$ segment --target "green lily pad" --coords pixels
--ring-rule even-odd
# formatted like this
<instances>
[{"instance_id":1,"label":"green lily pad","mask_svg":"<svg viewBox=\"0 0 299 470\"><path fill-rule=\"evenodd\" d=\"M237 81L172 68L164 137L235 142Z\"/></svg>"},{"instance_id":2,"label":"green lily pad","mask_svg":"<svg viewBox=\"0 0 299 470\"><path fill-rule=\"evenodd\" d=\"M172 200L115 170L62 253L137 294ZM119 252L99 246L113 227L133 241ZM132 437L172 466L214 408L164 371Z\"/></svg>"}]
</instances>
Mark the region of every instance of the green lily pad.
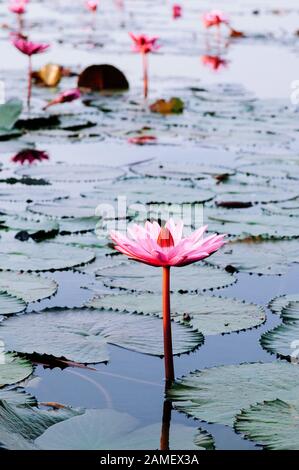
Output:
<instances>
[{"instance_id":1,"label":"green lily pad","mask_svg":"<svg viewBox=\"0 0 299 470\"><path fill-rule=\"evenodd\" d=\"M45 242L41 243L27 242L8 242L2 245L0 249L0 271L21 271L28 272L32 271L37 272L68 269L91 262L95 257L94 253L88 250L66 245L62 251L61 244L49 243Z\"/></svg>"},{"instance_id":2,"label":"green lily pad","mask_svg":"<svg viewBox=\"0 0 299 470\"><path fill-rule=\"evenodd\" d=\"M160 445L161 423L153 424L142 428L134 417L127 414L108 409L100 410L87 410L84 415L75 417L51 427L42 435L36 439L35 443L40 449L55 450L156 450L160 450ZM170 426L170 434L169 441L171 450L186 449L202 450L213 449L213 439L209 434L201 430L196 431L191 427L179 424L175 424Z\"/></svg>"},{"instance_id":3,"label":"green lily pad","mask_svg":"<svg viewBox=\"0 0 299 470\"><path fill-rule=\"evenodd\" d=\"M44 218L40 218L40 220L32 220L20 217L15 216L5 216L4 221L4 225L10 230L14 232L21 232L36 241L40 241L53 238L59 233L59 225L55 222L48 220ZM16 238L19 236L17 234Z\"/></svg>"},{"instance_id":4,"label":"green lily pad","mask_svg":"<svg viewBox=\"0 0 299 470\"><path fill-rule=\"evenodd\" d=\"M287 216L292 217L299 217L299 199L295 199L277 204L271 204L267 205L263 208L265 212L270 214Z\"/></svg>"},{"instance_id":5,"label":"green lily pad","mask_svg":"<svg viewBox=\"0 0 299 470\"><path fill-rule=\"evenodd\" d=\"M281 315L283 309L287 307L290 302L299 302L299 294L295 294L291 295L287 295L281 296L275 298L269 303L269 307L272 311L274 313Z\"/></svg>"},{"instance_id":6,"label":"green lily pad","mask_svg":"<svg viewBox=\"0 0 299 470\"><path fill-rule=\"evenodd\" d=\"M299 179L299 166L298 162L286 161L281 160L281 161L275 163L273 162L259 164L255 163L251 165L246 165L239 167L239 171L249 174L269 178L284 178Z\"/></svg>"},{"instance_id":7,"label":"green lily pad","mask_svg":"<svg viewBox=\"0 0 299 470\"><path fill-rule=\"evenodd\" d=\"M291 364L276 362L272 363L256 363L215 367L191 373L176 382L168 393L168 398L174 400L175 408L186 413L194 418L214 423L218 423L232 426L236 415L242 410L257 402L279 399L292 402L298 400L299 370Z\"/></svg>"},{"instance_id":8,"label":"green lily pad","mask_svg":"<svg viewBox=\"0 0 299 470\"><path fill-rule=\"evenodd\" d=\"M258 443L268 450L299 450L299 402L290 403L277 399L278 400L268 401L256 404L244 410L236 416L235 427L236 431L244 434L246 438Z\"/></svg>"},{"instance_id":9,"label":"green lily pad","mask_svg":"<svg viewBox=\"0 0 299 470\"><path fill-rule=\"evenodd\" d=\"M93 229L99 220L99 217L95 217L95 212L98 204L95 199L81 198L72 198L67 200L61 200L55 201L49 204L41 204L37 203L30 206L29 208L30 212L31 212L47 216L51 218L58 219L62 222L61 226L63 231L63 226L70 227L72 223L72 218L76 224L75 220L82 219L88 219L88 223L92 218L93 222Z\"/></svg>"},{"instance_id":10,"label":"green lily pad","mask_svg":"<svg viewBox=\"0 0 299 470\"><path fill-rule=\"evenodd\" d=\"M133 165L130 169L135 173L144 176L158 178L188 180L200 180L210 176L214 176L225 175L229 176L234 174L234 170L226 167L200 164L187 162L172 162L174 161L163 162L158 160L154 160L149 162L141 163Z\"/></svg>"},{"instance_id":11,"label":"green lily pad","mask_svg":"<svg viewBox=\"0 0 299 470\"><path fill-rule=\"evenodd\" d=\"M189 325L194 329L201 332L205 335L212 335L243 330L254 327L263 323L266 318L263 308L253 304L249 304L235 299L205 296L172 294L171 299L171 304L172 318L177 322ZM162 317L161 308L161 295L153 293L138 294L140 295L126 294L117 294L119 295L108 294L95 298L86 305L93 308L158 316Z\"/></svg>"},{"instance_id":12,"label":"green lily pad","mask_svg":"<svg viewBox=\"0 0 299 470\"><path fill-rule=\"evenodd\" d=\"M50 297L56 293L58 286L54 280L32 274L9 272L0 272L0 290L5 291L12 295L22 299L27 303L38 301Z\"/></svg>"},{"instance_id":13,"label":"green lily pad","mask_svg":"<svg viewBox=\"0 0 299 470\"><path fill-rule=\"evenodd\" d=\"M23 380L32 374L33 368L31 362L25 359L19 357L13 354L2 354L0 365L0 388L9 385L15 384Z\"/></svg>"},{"instance_id":14,"label":"green lily pad","mask_svg":"<svg viewBox=\"0 0 299 470\"><path fill-rule=\"evenodd\" d=\"M96 202L96 206L109 200L116 200L121 196L126 196L128 204L138 203L143 204L154 204L167 203L165 204L200 203L214 199L214 193L207 187L205 188L200 185L196 186L188 184L168 182L164 182L164 188L161 187L161 181L151 178L128 178L117 181L112 185L107 185L95 186L94 190L90 192L83 192L84 196L88 199L94 198Z\"/></svg>"},{"instance_id":15,"label":"green lily pad","mask_svg":"<svg viewBox=\"0 0 299 470\"><path fill-rule=\"evenodd\" d=\"M58 182L93 182L117 179L118 178L124 175L124 171L116 167L107 167L99 165L72 165L59 164L55 165L32 166L20 168L16 173L23 176L34 178L41 178L49 181Z\"/></svg>"},{"instance_id":16,"label":"green lily pad","mask_svg":"<svg viewBox=\"0 0 299 470\"><path fill-rule=\"evenodd\" d=\"M273 308L277 309L280 303L281 308L280 315L282 319L283 323L274 329L263 334L260 341L262 346L268 351L276 354L280 357L290 360L294 363L298 363L299 361L299 300L290 300L291 296L286 298L278 299L274 304ZM283 301L287 301L285 305Z\"/></svg>"},{"instance_id":17,"label":"green lily pad","mask_svg":"<svg viewBox=\"0 0 299 470\"><path fill-rule=\"evenodd\" d=\"M34 313L12 318L8 321L3 322L0 327L0 339L4 342L6 350L30 354L48 355L81 363L97 363L109 361L109 355L107 344L111 344L137 352L163 357L162 321L158 318L91 310L92 309L54 309L38 313ZM174 345L174 354L180 354L192 351L203 343L203 336L190 328L174 323L173 327Z\"/></svg>"},{"instance_id":18,"label":"green lily pad","mask_svg":"<svg viewBox=\"0 0 299 470\"><path fill-rule=\"evenodd\" d=\"M18 202L22 203L54 201L56 199L64 199L69 195L64 191L46 187L42 186L29 186L23 187L19 186L15 186L10 188L8 187L5 188L1 187L0 192L0 201Z\"/></svg>"},{"instance_id":19,"label":"green lily pad","mask_svg":"<svg viewBox=\"0 0 299 470\"><path fill-rule=\"evenodd\" d=\"M0 130L3 131L8 131L12 130L20 115L22 111L22 101L18 99L11 99L5 103L0 105Z\"/></svg>"},{"instance_id":20,"label":"green lily pad","mask_svg":"<svg viewBox=\"0 0 299 470\"><path fill-rule=\"evenodd\" d=\"M26 309L26 304L23 300L19 298L9 294L5 291L0 291L0 315L10 315L22 312Z\"/></svg>"},{"instance_id":21,"label":"green lily pad","mask_svg":"<svg viewBox=\"0 0 299 470\"><path fill-rule=\"evenodd\" d=\"M33 441L45 432L50 427L62 421L70 419L83 413L83 411L66 407L55 410L48 410L40 409L36 406L30 406L27 404L22 404L22 406L16 406L9 402L2 400L0 402L0 442L4 448L12 450L22 450L37 449Z\"/></svg>"},{"instance_id":22,"label":"green lily pad","mask_svg":"<svg viewBox=\"0 0 299 470\"><path fill-rule=\"evenodd\" d=\"M162 270L154 267L135 262L124 262L112 267L106 267L96 272L99 279L108 287L140 292L161 292ZM175 268L172 270L171 291L180 293L189 292L200 292L228 286L236 282L236 278L232 275L219 269L203 265L192 265L182 268Z\"/></svg>"},{"instance_id":23,"label":"green lily pad","mask_svg":"<svg viewBox=\"0 0 299 470\"><path fill-rule=\"evenodd\" d=\"M216 204L223 204L231 202L239 202L244 204L253 205L257 203L265 203L285 201L295 198L298 194L293 192L287 191L285 189L273 187L264 183L264 185L254 184L224 184L219 185L214 189L217 195L216 200Z\"/></svg>"},{"instance_id":24,"label":"green lily pad","mask_svg":"<svg viewBox=\"0 0 299 470\"><path fill-rule=\"evenodd\" d=\"M297 240L286 240L278 241L263 241L247 243L243 242L235 242L227 244L222 250L216 253L206 261L209 264L233 271L253 273L257 274L272 275L284 274L287 270L289 265L293 262L299 262L299 245Z\"/></svg>"}]
</instances>

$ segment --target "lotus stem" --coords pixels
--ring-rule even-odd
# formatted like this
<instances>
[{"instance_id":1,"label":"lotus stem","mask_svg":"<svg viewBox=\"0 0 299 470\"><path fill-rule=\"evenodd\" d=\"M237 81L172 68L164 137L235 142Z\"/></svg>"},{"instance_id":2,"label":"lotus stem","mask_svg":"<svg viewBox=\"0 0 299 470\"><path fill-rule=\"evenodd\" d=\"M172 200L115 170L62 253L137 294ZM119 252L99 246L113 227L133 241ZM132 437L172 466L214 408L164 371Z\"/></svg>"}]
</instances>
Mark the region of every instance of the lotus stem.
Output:
<instances>
[{"instance_id":1,"label":"lotus stem","mask_svg":"<svg viewBox=\"0 0 299 470\"><path fill-rule=\"evenodd\" d=\"M144 98L146 99L148 96L148 63L147 54L143 53L142 55L143 61L143 73L144 91Z\"/></svg>"},{"instance_id":2,"label":"lotus stem","mask_svg":"<svg viewBox=\"0 0 299 470\"><path fill-rule=\"evenodd\" d=\"M29 54L28 59L29 59L28 66L28 80L27 99L27 105L29 111L30 109L31 100L32 90L32 58Z\"/></svg>"},{"instance_id":3,"label":"lotus stem","mask_svg":"<svg viewBox=\"0 0 299 470\"><path fill-rule=\"evenodd\" d=\"M163 267L163 283L162 293L163 315L163 322L164 344L164 351L165 371L166 387L170 386L174 379L173 349L172 344L171 320L170 307L170 267Z\"/></svg>"},{"instance_id":4,"label":"lotus stem","mask_svg":"<svg viewBox=\"0 0 299 470\"><path fill-rule=\"evenodd\" d=\"M163 409L162 424L160 442L160 450L163 451L168 451L169 449L170 426L171 424L172 403L171 401L165 400L164 402Z\"/></svg>"}]
</instances>

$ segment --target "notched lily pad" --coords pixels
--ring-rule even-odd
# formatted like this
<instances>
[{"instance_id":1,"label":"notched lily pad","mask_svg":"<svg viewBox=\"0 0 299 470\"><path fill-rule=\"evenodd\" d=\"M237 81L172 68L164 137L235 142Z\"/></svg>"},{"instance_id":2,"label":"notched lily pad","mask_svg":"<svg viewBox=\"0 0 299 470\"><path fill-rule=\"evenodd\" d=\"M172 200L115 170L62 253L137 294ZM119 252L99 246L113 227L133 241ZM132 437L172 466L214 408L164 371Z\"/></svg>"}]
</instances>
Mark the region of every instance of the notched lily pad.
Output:
<instances>
[{"instance_id":1,"label":"notched lily pad","mask_svg":"<svg viewBox=\"0 0 299 470\"><path fill-rule=\"evenodd\" d=\"M58 286L54 280L44 277L31 274L6 272L0 272L0 290L8 292L9 294L22 299L27 303L38 301L50 297L56 293Z\"/></svg>"},{"instance_id":2,"label":"notched lily pad","mask_svg":"<svg viewBox=\"0 0 299 470\"><path fill-rule=\"evenodd\" d=\"M205 335L211 335L227 333L243 330L257 326L263 323L266 318L263 308L253 304L249 304L235 299L205 296L172 294L171 299L171 310L174 321L190 326L194 329L201 332ZM95 298L86 305L93 308L150 315L162 317L161 306L161 295L145 293L140 295L128 294L108 294Z\"/></svg>"},{"instance_id":3,"label":"notched lily pad","mask_svg":"<svg viewBox=\"0 0 299 470\"><path fill-rule=\"evenodd\" d=\"M22 381L33 373L33 368L31 362L25 359L19 357L13 354L2 354L2 358L0 364L0 388L9 385L15 384Z\"/></svg>"},{"instance_id":4,"label":"notched lily pad","mask_svg":"<svg viewBox=\"0 0 299 470\"><path fill-rule=\"evenodd\" d=\"M107 362L109 358L109 351L107 345L111 344L137 352L162 357L164 353L162 333L162 324L161 319L121 313L115 313L85 309L51 309L38 313L33 313L12 318L0 325L0 339L4 342L6 350L29 354L45 355L85 364ZM190 328L173 323L174 354L180 354L192 351L203 343L203 336Z\"/></svg>"},{"instance_id":5,"label":"notched lily pad","mask_svg":"<svg viewBox=\"0 0 299 470\"><path fill-rule=\"evenodd\" d=\"M20 298L10 294L5 291L0 291L0 315L12 315L14 314L23 312L26 308L26 303Z\"/></svg>"}]
</instances>

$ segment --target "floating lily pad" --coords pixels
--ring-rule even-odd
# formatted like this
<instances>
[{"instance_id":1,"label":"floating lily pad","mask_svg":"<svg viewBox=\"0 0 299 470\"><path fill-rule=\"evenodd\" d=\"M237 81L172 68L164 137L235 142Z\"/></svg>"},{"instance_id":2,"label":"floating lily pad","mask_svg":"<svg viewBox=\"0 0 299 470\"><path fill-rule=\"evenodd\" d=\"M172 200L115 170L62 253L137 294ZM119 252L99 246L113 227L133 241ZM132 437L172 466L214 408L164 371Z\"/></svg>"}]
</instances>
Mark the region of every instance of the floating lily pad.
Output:
<instances>
[{"instance_id":1,"label":"floating lily pad","mask_svg":"<svg viewBox=\"0 0 299 470\"><path fill-rule=\"evenodd\" d=\"M215 297L191 295L186 296L178 294L173 294L171 298L171 304L172 318L177 322L188 325L206 335L212 335L243 330L257 326L264 322L266 318L263 308L253 304L249 304L235 299ZM88 303L88 306L93 308L125 312L129 312L149 315L162 316L161 309L161 295L145 293L140 295L126 294L108 294L94 299Z\"/></svg>"},{"instance_id":2,"label":"floating lily pad","mask_svg":"<svg viewBox=\"0 0 299 470\"><path fill-rule=\"evenodd\" d=\"M277 297L274 299L269 303L269 307L272 311L273 312L277 314L281 314L283 309L287 307L290 302L299 302L299 294L295 294L293 295L286 295Z\"/></svg>"},{"instance_id":3,"label":"floating lily pad","mask_svg":"<svg viewBox=\"0 0 299 470\"><path fill-rule=\"evenodd\" d=\"M294 199L296 200L287 201L282 203L276 204L270 204L264 207L265 212L268 213L276 215L282 215L292 217L299 217L299 199Z\"/></svg>"},{"instance_id":4,"label":"floating lily pad","mask_svg":"<svg viewBox=\"0 0 299 470\"><path fill-rule=\"evenodd\" d=\"M274 275L283 274L288 270L288 265L294 262L299 262L299 244L296 240L282 241L264 241L247 243L243 242L234 242L227 245L220 251L216 253L212 257L207 260L207 263L216 266L226 269L231 272L235 271L269 275Z\"/></svg>"},{"instance_id":5,"label":"floating lily pad","mask_svg":"<svg viewBox=\"0 0 299 470\"><path fill-rule=\"evenodd\" d=\"M3 131L10 131L12 130L20 115L22 111L22 102L18 99L11 99L5 103L0 105L0 130Z\"/></svg>"},{"instance_id":6,"label":"floating lily pad","mask_svg":"<svg viewBox=\"0 0 299 470\"><path fill-rule=\"evenodd\" d=\"M135 262L130 263L120 263L116 266L112 267L107 267L97 271L97 275L107 287L122 289L131 291L148 292L161 292L162 270L154 267ZM171 291L180 293L189 292L198 292L215 289L228 286L236 282L236 278L232 275L219 269L201 265L192 265L187 267L172 270Z\"/></svg>"},{"instance_id":7,"label":"floating lily pad","mask_svg":"<svg viewBox=\"0 0 299 470\"><path fill-rule=\"evenodd\" d=\"M280 399L292 402L298 400L299 370L291 364L276 362L272 363L259 363L223 366L197 371L189 374L175 383L168 393L168 397L173 400L176 408L195 418L209 422L232 425L235 417L242 410L257 402L268 400Z\"/></svg>"},{"instance_id":8,"label":"floating lily pad","mask_svg":"<svg viewBox=\"0 0 299 470\"><path fill-rule=\"evenodd\" d=\"M54 280L32 274L5 272L0 272L0 290L5 291L12 295L22 299L28 303L44 299L50 297L56 293L58 286Z\"/></svg>"},{"instance_id":9,"label":"floating lily pad","mask_svg":"<svg viewBox=\"0 0 299 470\"><path fill-rule=\"evenodd\" d=\"M55 189L36 186L16 187L15 186L11 188L7 187L4 189L0 189L0 201L21 202L27 203L32 202L54 201L56 199L65 199L68 195L66 192Z\"/></svg>"},{"instance_id":10,"label":"floating lily pad","mask_svg":"<svg viewBox=\"0 0 299 470\"><path fill-rule=\"evenodd\" d=\"M269 178L284 178L299 179L299 164L288 160L287 162L282 160L275 164L273 163L265 163L259 164L255 163L251 165L245 165L239 168L239 170L247 174L255 175L264 177Z\"/></svg>"},{"instance_id":11,"label":"floating lily pad","mask_svg":"<svg viewBox=\"0 0 299 470\"><path fill-rule=\"evenodd\" d=\"M265 239L272 239L295 238L299 237L299 226L298 221L294 218L283 216L278 216L274 217L269 215L258 213L251 213L240 211L227 211L223 212L217 211L211 210L205 211L205 223L209 224L209 230L221 233L225 232L230 235L240 238L251 237L259 237Z\"/></svg>"},{"instance_id":12,"label":"floating lily pad","mask_svg":"<svg viewBox=\"0 0 299 470\"><path fill-rule=\"evenodd\" d=\"M1 400L0 403L0 442L4 448L12 450L20 450L37 449L33 441L41 435L50 427L58 423L82 414L83 411L65 407L55 410L45 410L25 404L21 406L16 406L9 402Z\"/></svg>"},{"instance_id":13,"label":"floating lily pad","mask_svg":"<svg viewBox=\"0 0 299 470\"><path fill-rule=\"evenodd\" d=\"M235 427L236 431L244 434L246 438L258 443L268 450L299 450L299 402L290 403L277 399L278 400L268 401L256 404L242 411L236 418Z\"/></svg>"},{"instance_id":14,"label":"floating lily pad","mask_svg":"<svg viewBox=\"0 0 299 470\"><path fill-rule=\"evenodd\" d=\"M88 250L70 246L65 246L62 251L60 244L48 243L20 242L8 242L2 245L0 249L0 271L22 271L26 272L33 271L39 272L57 270L67 269L86 264L92 261L95 257L94 253Z\"/></svg>"},{"instance_id":15,"label":"floating lily pad","mask_svg":"<svg viewBox=\"0 0 299 470\"><path fill-rule=\"evenodd\" d=\"M141 427L137 420L133 417L127 414L108 409L100 410L87 410L85 414L60 423L50 428L34 442L40 449L54 450L160 450L160 444L161 424L159 423ZM170 428L169 444L171 450L186 449L204 450L213 449L213 439L209 434L201 430L196 430L191 427L179 424L172 424Z\"/></svg>"},{"instance_id":16,"label":"floating lily pad","mask_svg":"<svg viewBox=\"0 0 299 470\"><path fill-rule=\"evenodd\" d=\"M21 241L25 241L31 238L36 241L40 241L53 238L59 233L59 225L53 221L42 218L39 220L33 220L15 216L6 216L4 223L7 228L12 231L18 232L14 237Z\"/></svg>"},{"instance_id":17,"label":"floating lily pad","mask_svg":"<svg viewBox=\"0 0 299 470\"><path fill-rule=\"evenodd\" d=\"M0 291L0 315L10 315L22 312L26 309L26 304L23 300L19 298L9 294L5 291Z\"/></svg>"},{"instance_id":18,"label":"floating lily pad","mask_svg":"<svg viewBox=\"0 0 299 470\"><path fill-rule=\"evenodd\" d=\"M64 310L59 308L39 313L34 313L12 318L8 321L2 323L0 329L0 339L4 342L6 350L30 354L48 355L81 363L97 363L109 361L109 355L107 344L111 344L138 352L158 356L163 356L162 322L158 318L83 309ZM203 336L189 328L182 325L173 324L174 344L174 354L181 354L191 351L203 343Z\"/></svg>"},{"instance_id":19,"label":"floating lily pad","mask_svg":"<svg viewBox=\"0 0 299 470\"><path fill-rule=\"evenodd\" d=\"M150 178L128 178L116 182L108 187L108 185L95 186L95 191L83 193L88 198L93 198L98 201L97 204L104 203L108 200L116 200L121 196L126 196L128 203L157 204L164 203L169 204L196 203L194 202L202 203L213 199L214 195L210 189L196 187L189 183L180 183L168 182L164 184L162 190L161 181Z\"/></svg>"},{"instance_id":20,"label":"floating lily pad","mask_svg":"<svg viewBox=\"0 0 299 470\"><path fill-rule=\"evenodd\" d=\"M129 84L124 74L120 70L115 67L111 65L105 64L95 65L90 66L83 70L80 75L78 79L78 87L86 91L113 91L120 90L125 91L129 89Z\"/></svg>"},{"instance_id":21,"label":"floating lily pad","mask_svg":"<svg viewBox=\"0 0 299 470\"><path fill-rule=\"evenodd\" d=\"M98 203L95 199L81 198L73 198L65 200L61 200L55 201L49 204L34 204L29 207L30 212L48 216L48 217L62 220L62 229L68 225L72 225L72 221L68 219L82 219L84 220L89 219L88 223L92 218L94 221L94 229L95 227L95 223L99 221L99 217L95 218L95 213Z\"/></svg>"},{"instance_id":22,"label":"floating lily pad","mask_svg":"<svg viewBox=\"0 0 299 470\"><path fill-rule=\"evenodd\" d=\"M33 370L32 364L27 360L19 357L13 354L6 353L4 356L2 352L2 356L0 364L0 388L9 385L15 384L23 380L32 374Z\"/></svg>"},{"instance_id":23,"label":"floating lily pad","mask_svg":"<svg viewBox=\"0 0 299 470\"><path fill-rule=\"evenodd\" d=\"M276 354L280 357L290 360L294 363L299 363L299 300L290 300L287 295L286 299L283 298L274 303L274 308L277 308L280 302L281 309L280 313L283 323L274 329L263 334L260 341L262 346L268 351ZM289 303L283 304L284 300L288 300Z\"/></svg>"},{"instance_id":24,"label":"floating lily pad","mask_svg":"<svg viewBox=\"0 0 299 470\"><path fill-rule=\"evenodd\" d=\"M214 189L217 195L216 200L216 204L223 204L226 202L239 202L245 204L245 203L253 205L257 203L264 203L284 201L294 199L299 193L287 191L285 189L272 187L264 183L263 186L256 184L223 184L216 187Z\"/></svg>"},{"instance_id":25,"label":"floating lily pad","mask_svg":"<svg viewBox=\"0 0 299 470\"><path fill-rule=\"evenodd\" d=\"M54 166L48 165L31 167L33 166L21 168L15 172L20 175L35 178L42 178L46 180L58 182L95 182L99 181L112 180L124 175L124 171L115 167L107 167L99 165L72 165L58 164Z\"/></svg>"}]
</instances>

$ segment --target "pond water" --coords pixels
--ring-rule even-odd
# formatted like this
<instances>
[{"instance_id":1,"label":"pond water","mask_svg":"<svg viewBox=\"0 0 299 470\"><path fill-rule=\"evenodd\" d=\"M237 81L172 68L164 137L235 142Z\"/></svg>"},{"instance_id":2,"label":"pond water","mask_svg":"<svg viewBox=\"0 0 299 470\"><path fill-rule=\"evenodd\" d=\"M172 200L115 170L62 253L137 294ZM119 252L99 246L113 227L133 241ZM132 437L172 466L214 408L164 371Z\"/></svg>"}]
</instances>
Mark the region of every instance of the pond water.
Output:
<instances>
[{"instance_id":1,"label":"pond water","mask_svg":"<svg viewBox=\"0 0 299 470\"><path fill-rule=\"evenodd\" d=\"M0 142L0 209L7 231L1 230L1 270L37 272L57 282L57 292L38 302L30 302L18 317L48 309L80 309L97 295L111 293L111 287L98 271L118 262L104 259L108 245L95 237L95 210L98 204L112 203L116 196L126 196L131 203L159 201L167 202L168 194L174 194L175 203L181 203L193 191L196 196L192 202L203 202L203 222L210 225L209 230L229 233L232 249L239 250L237 262L229 252L224 264L215 257L215 264L225 276L229 275L223 268L230 264L230 256L239 268L230 282L222 282L207 295L236 299L264 307L266 321L257 327L223 334L205 335L204 344L192 352L175 357L176 378L187 376L191 372L224 365L277 362L288 365L290 353L272 354L260 342L261 336L282 323L282 318L269 308L270 301L277 297L298 294L299 259L298 188L299 171L297 108L291 101L292 83L299 78L299 8L293 0L204 1L200 6L196 0L182 0L183 18L173 21L171 17L172 2L165 0L125 0L125 10L117 9L113 1L102 0L95 23L80 1L31 1L25 20L25 29L34 39L51 43L50 52L34 57L34 70L51 61L70 68L75 76L64 77L56 90L34 86L31 113L23 110L18 136L4 135ZM18 384L40 403L56 403L84 409L111 409L126 413L138 419L140 428L159 423L155 437L158 448L165 399L163 359L107 343L109 362L91 363L91 367L53 362L43 355L27 357L34 362L33 375ZM41 107L60 91L76 86L77 74L90 64L112 64L124 72L130 84L128 93L113 95L88 95L77 101L50 108L47 115ZM11 46L8 37L14 19L7 13L6 2L0 2L0 58L0 80L4 81L7 98L16 97L25 99L27 59ZM261 449L262 442L248 439L220 420L195 420L176 409L175 403L168 426L182 425L207 431L213 437L215 449ZM128 31L144 32L160 36L161 50L150 56L150 94L148 102L142 99L141 57L131 53ZM222 8L230 15L233 27L245 33L245 38L229 38L225 27L220 38L203 31L200 16L210 8ZM174 96L181 97L185 104L184 114L164 116L150 112L147 105L159 98L169 99ZM31 166L16 165L10 158L20 150L28 147L46 151L50 159ZM37 244L31 240L16 243L15 236L21 229L33 233L36 222L42 231L48 233L46 223L57 231L55 238ZM154 145L133 145L128 142L129 137L152 135L156 138ZM58 267L53 267L45 254L39 255L39 247L45 246L45 253L51 242L57 243L52 251ZM28 265L24 269L14 257L18 253L22 258L24 245L29 245ZM255 243L260 251L260 260L243 254L244 246L251 250ZM96 259L81 260L84 249L95 250ZM203 178L198 180L189 174L186 182L181 174L189 169ZM244 209L226 208L241 201L249 204ZM215 60L204 62L203 57L217 58L223 64L215 69ZM137 289L133 279L129 291L133 299ZM5 423L5 418L0 417L0 443ZM13 348L5 344L6 349L22 353L34 352ZM135 180L145 188L136 195ZM24 183L23 177L33 178L35 185ZM78 263L65 251L71 247ZM1 323L0 329L11 322L8 316ZM180 176L166 174L174 167ZM61 191L68 199L55 200ZM89 335L78 325L78 335ZM264 400L252 397L252 406ZM190 274L186 271L186 287L187 291ZM161 170L161 178L156 178L157 167ZM7 255L5 244L12 247ZM58 120L53 126L49 118ZM297 329L289 337L296 338ZM17 178L13 185L8 178ZM143 216L136 211L136 220ZM38 248L30 252L34 243Z\"/></svg>"}]
</instances>

